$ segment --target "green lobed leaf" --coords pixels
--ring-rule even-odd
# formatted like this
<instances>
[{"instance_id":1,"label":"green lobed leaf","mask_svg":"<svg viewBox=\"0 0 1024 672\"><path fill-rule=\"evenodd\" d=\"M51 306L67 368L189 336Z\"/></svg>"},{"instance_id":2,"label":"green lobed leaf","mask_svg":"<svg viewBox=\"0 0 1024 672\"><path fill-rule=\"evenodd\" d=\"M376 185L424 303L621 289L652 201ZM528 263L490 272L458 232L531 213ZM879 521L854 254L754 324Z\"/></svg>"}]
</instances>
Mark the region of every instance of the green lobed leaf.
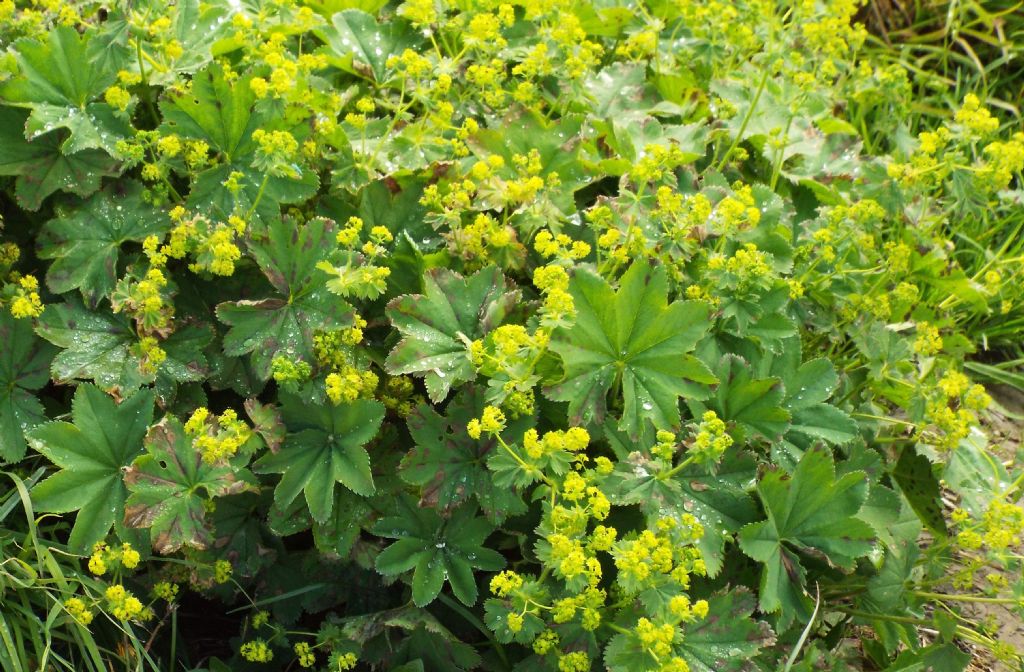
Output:
<instances>
[{"instance_id":1,"label":"green lobed leaf","mask_svg":"<svg viewBox=\"0 0 1024 672\"><path fill-rule=\"evenodd\" d=\"M279 219L270 223L268 239L252 243L251 252L278 295L271 298L220 303L215 310L218 318L231 327L224 338L224 353L231 356L250 354L254 369L263 380L270 378L271 362L280 351L292 358L313 362L313 337L315 332L340 329L351 326L353 314L350 305L333 295L324 287L322 271L316 268L317 263L325 259L334 246L334 224L329 220L318 218L302 225Z\"/></svg>"},{"instance_id":2,"label":"green lobed leaf","mask_svg":"<svg viewBox=\"0 0 1024 672\"><path fill-rule=\"evenodd\" d=\"M971 663L971 655L967 652L963 651L954 643L936 643L916 651L906 651L900 654L891 666L887 667L884 672L964 672Z\"/></svg>"},{"instance_id":3,"label":"green lobed leaf","mask_svg":"<svg viewBox=\"0 0 1024 672\"><path fill-rule=\"evenodd\" d=\"M703 526L704 536L696 543L703 555L709 576L715 577L724 569L726 562L726 545L743 526L754 521L757 516L757 510L753 500L746 490L747 484L753 481L756 471L756 464L749 454L736 451L728 451L714 475L695 465L685 469L674 479L679 483L680 493L672 505L676 510L694 515Z\"/></svg>"},{"instance_id":4,"label":"green lobed leaf","mask_svg":"<svg viewBox=\"0 0 1024 672\"><path fill-rule=\"evenodd\" d=\"M222 66L214 62L195 74L189 92L172 92L160 102L164 123L160 130L166 134L176 134L184 138L206 142L213 152L221 156L223 161L194 175L188 203L193 209L225 218L239 210L270 221L278 216L280 203L300 203L315 194L319 185L319 179L315 172L294 164L294 176L272 175L253 166L257 145L252 137L253 131L273 125L270 116L255 111L256 97L250 86L252 73L235 78L227 77ZM308 127L297 121L285 128L301 141L308 133ZM231 192L223 185L232 173L240 173L238 193Z\"/></svg>"},{"instance_id":5,"label":"green lobed leaf","mask_svg":"<svg viewBox=\"0 0 1024 672\"><path fill-rule=\"evenodd\" d=\"M407 419L408 430L416 444L402 460L399 473L402 479L411 484L421 486L419 506L435 508L445 514L474 496L489 519L499 522L505 518L523 513L526 509L521 494L514 489L495 484L487 465L488 456L500 449L495 438L472 439L465 431L467 423L481 414L486 402L482 389L471 385L462 389L446 407L444 416L436 413L429 404L420 404ZM506 437L520 435L531 426L533 418L526 416L510 422L504 433Z\"/></svg>"},{"instance_id":6,"label":"green lobed leaf","mask_svg":"<svg viewBox=\"0 0 1024 672\"><path fill-rule=\"evenodd\" d=\"M469 352L469 344L499 326L519 299L519 291L510 291L501 270L493 265L466 278L445 268L428 270L424 279L425 293L421 295L406 295L395 298L387 306L386 314L403 338L387 357L385 367L390 374L413 374L424 377L431 400L438 403L446 397L451 387L474 379L476 374Z\"/></svg>"},{"instance_id":7,"label":"green lobed leaf","mask_svg":"<svg viewBox=\"0 0 1024 672\"><path fill-rule=\"evenodd\" d=\"M722 357L714 371L720 382L713 398L705 403L715 411L720 418L736 427L732 433L739 441L749 436L762 437L770 441L779 441L790 426L790 413L782 406L786 391L781 381L776 377L755 378L750 366L743 358L736 355L728 354Z\"/></svg>"},{"instance_id":8,"label":"green lobed leaf","mask_svg":"<svg viewBox=\"0 0 1024 672\"><path fill-rule=\"evenodd\" d=\"M471 606L476 602L478 592L472 569L495 571L505 566L504 558L494 550L483 545L494 528L486 519L476 517L475 507L467 506L456 509L448 519L441 518L433 509L417 508L408 497L397 500L397 515L381 519L372 529L375 534L397 540L377 556L375 567L383 575L397 575L413 570L412 583L413 602L422 608L435 599L446 581L450 584L455 595L462 603Z\"/></svg>"},{"instance_id":9,"label":"green lobed leaf","mask_svg":"<svg viewBox=\"0 0 1024 672\"><path fill-rule=\"evenodd\" d=\"M387 69L386 62L390 56L399 54L406 48L415 45L416 37L403 20L392 20L381 24L371 15L357 9L347 9L332 15L330 26L317 32L318 36L327 44L323 51L330 56L332 64L345 71L381 83L385 81Z\"/></svg>"},{"instance_id":10,"label":"green lobed leaf","mask_svg":"<svg viewBox=\"0 0 1024 672\"><path fill-rule=\"evenodd\" d=\"M821 557L840 569L851 569L856 559L871 551L874 534L868 524L856 518L867 497L868 488L864 472L854 471L837 479L831 451L820 446L805 451L792 476L778 468L767 473L758 483L757 490L767 515L767 520L750 524L741 529L738 536L740 548L750 557L764 565L760 589L760 609L768 614L782 610L782 618L787 622L795 616L805 616L803 602L805 569L800 564L798 552Z\"/></svg>"},{"instance_id":11,"label":"green lobed leaf","mask_svg":"<svg viewBox=\"0 0 1024 672\"><path fill-rule=\"evenodd\" d=\"M814 440L823 440L829 443L839 445L852 441L858 434L857 424L849 415L832 405L826 403L839 383L839 378L831 361L822 357L800 363L801 353L799 338L783 340L783 355L773 361L772 373L782 379L786 393L782 406L793 415L785 438L805 448Z\"/></svg>"},{"instance_id":12,"label":"green lobed leaf","mask_svg":"<svg viewBox=\"0 0 1024 672\"><path fill-rule=\"evenodd\" d=\"M25 128L25 137L30 140L53 132L59 128L66 128L70 133L60 146L61 152L68 156L88 149L101 149L116 156L115 142L131 135L131 128L126 119L105 102L92 102L116 80L115 72L97 66L89 54L90 32L80 34L71 26L58 26L48 32L46 42L29 39L18 40L14 45L18 63L18 76L0 84L0 97L8 104L31 109Z\"/></svg>"},{"instance_id":13,"label":"green lobed leaf","mask_svg":"<svg viewBox=\"0 0 1024 672\"><path fill-rule=\"evenodd\" d=\"M209 325L181 323L179 329L159 343L166 353L166 359L160 364L155 373L142 371L138 357L132 351L139 338L130 319L124 315L101 309L89 310L76 295L71 295L64 304L48 304L36 327L37 333L51 343L63 349L52 359L51 372L56 381L93 380L97 386L108 391L130 392L157 379L162 395L176 383L202 380L208 370L208 363L203 350L211 341L214 334Z\"/></svg>"},{"instance_id":14,"label":"green lobed leaf","mask_svg":"<svg viewBox=\"0 0 1024 672\"><path fill-rule=\"evenodd\" d=\"M78 512L67 543L73 553L88 554L95 543L104 539L113 525L120 530L122 521L116 517L124 507L127 493L122 474L143 450L143 440L153 416L154 393L150 390L141 390L119 403L94 385L82 384L77 387L72 404L72 422L52 422L35 427L27 434L32 447L50 460L60 470L34 487L31 492L33 503L38 510L59 513Z\"/></svg>"},{"instance_id":15,"label":"green lobed leaf","mask_svg":"<svg viewBox=\"0 0 1024 672\"><path fill-rule=\"evenodd\" d=\"M960 506L974 517L983 516L993 496L1001 494L1013 480L1002 462L991 454L988 448L988 439L981 428L972 428L970 434L953 449L942 473L942 479L948 487L960 496Z\"/></svg>"},{"instance_id":16,"label":"green lobed leaf","mask_svg":"<svg viewBox=\"0 0 1024 672\"><path fill-rule=\"evenodd\" d=\"M267 453L253 465L257 473L278 473L283 475L275 490L275 504L285 510L302 492L314 520L327 524L334 507L336 482L357 494L367 496L375 492L369 454L363 446L375 436L384 416L384 406L377 401L361 399L342 405L311 405L296 397L282 394L282 415L289 431L278 453Z\"/></svg>"},{"instance_id":17,"label":"green lobed leaf","mask_svg":"<svg viewBox=\"0 0 1024 672\"><path fill-rule=\"evenodd\" d=\"M69 381L79 379L93 380L98 387L107 390L131 391L152 380L152 376L144 374L140 369L138 360L130 351L131 346L138 340L131 322L126 316L105 310L90 311L76 295L69 295L65 303L48 305L37 325L37 334L62 349L53 360L51 370L55 381Z\"/></svg>"},{"instance_id":18,"label":"green lobed leaf","mask_svg":"<svg viewBox=\"0 0 1024 672\"><path fill-rule=\"evenodd\" d=\"M29 320L13 318L8 311L4 310L0 312L0 463L13 463L24 457L26 446L25 433L46 419L45 412L37 394L49 381L49 368L55 349L49 344L37 338Z\"/></svg>"},{"instance_id":19,"label":"green lobed leaf","mask_svg":"<svg viewBox=\"0 0 1024 672\"><path fill-rule=\"evenodd\" d=\"M189 92L172 93L161 101L160 108L167 132L177 134L183 137L207 142L213 151L223 154L227 162L231 163L236 156L249 154L256 149L250 135L260 126L261 119L253 114L253 106L257 98L249 85L250 77L243 77L233 80L226 78L222 67L217 64L212 64L194 76Z\"/></svg>"},{"instance_id":20,"label":"green lobed leaf","mask_svg":"<svg viewBox=\"0 0 1024 672\"><path fill-rule=\"evenodd\" d=\"M60 211L57 217L44 224L37 239L39 258L52 260L46 275L46 282L51 291L62 294L79 288L87 303L93 307L114 288L119 274L118 263L122 244L129 241L142 242L148 235L161 235L170 225L165 215L143 202L140 196L142 189L138 182L128 181L112 185L71 211Z\"/></svg>"},{"instance_id":21,"label":"green lobed leaf","mask_svg":"<svg viewBox=\"0 0 1024 672\"><path fill-rule=\"evenodd\" d=\"M89 149L66 155L60 150L63 141L61 132L49 133L26 142L23 132L29 114L25 111L10 107L0 106L0 175L16 176L15 195L20 206L31 211L38 210L47 196L59 190L82 196L87 196L99 189L103 177L119 174L118 162L101 150Z\"/></svg>"},{"instance_id":22,"label":"green lobed leaf","mask_svg":"<svg viewBox=\"0 0 1024 672\"><path fill-rule=\"evenodd\" d=\"M247 470L225 463L210 464L204 461L180 422L172 416L167 416L149 429L145 439L145 454L137 458L124 474L124 482L130 492L124 507L124 523L129 528L149 528L152 547L161 554L171 553L186 546L200 550L208 548L214 539L206 518L208 500L256 489L253 477Z\"/></svg>"},{"instance_id":23,"label":"green lobed leaf","mask_svg":"<svg viewBox=\"0 0 1024 672\"><path fill-rule=\"evenodd\" d=\"M619 428L634 437L648 418L657 428L678 429L681 424L678 397L703 398L707 396L706 384L716 382L714 375L690 353L710 326L707 305L691 301L667 302L667 282L664 269L636 261L623 276L617 292L603 278L584 268L575 269L569 288L574 298L577 315L573 327L557 329L551 340L551 349L561 357L565 370L564 379L547 389L548 396L555 401L569 401L569 424L601 423L608 408L607 394L613 389L621 390L623 409Z\"/></svg>"}]
</instances>

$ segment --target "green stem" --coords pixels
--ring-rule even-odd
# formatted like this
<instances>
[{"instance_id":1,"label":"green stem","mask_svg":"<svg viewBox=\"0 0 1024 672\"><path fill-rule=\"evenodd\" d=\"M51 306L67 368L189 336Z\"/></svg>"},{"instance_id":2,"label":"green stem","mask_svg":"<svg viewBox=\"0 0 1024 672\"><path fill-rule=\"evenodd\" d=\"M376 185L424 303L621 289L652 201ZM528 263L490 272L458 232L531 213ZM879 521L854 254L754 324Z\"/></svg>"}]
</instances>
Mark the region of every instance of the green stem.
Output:
<instances>
[{"instance_id":1,"label":"green stem","mask_svg":"<svg viewBox=\"0 0 1024 672\"><path fill-rule=\"evenodd\" d=\"M741 141L747 127L752 117L764 90L769 76L769 70L765 68L764 73L760 81L754 97L741 125L732 143L717 166L717 170L721 171L731 155Z\"/></svg>"},{"instance_id":2,"label":"green stem","mask_svg":"<svg viewBox=\"0 0 1024 672\"><path fill-rule=\"evenodd\" d=\"M265 173L256 197L246 215L246 220L250 219L254 213L262 198L270 176L269 172Z\"/></svg>"},{"instance_id":3,"label":"green stem","mask_svg":"<svg viewBox=\"0 0 1024 672\"><path fill-rule=\"evenodd\" d=\"M929 627L934 627L935 623L930 620L913 617L879 614L844 608L839 608L835 610L851 616L873 620ZM992 641L973 630L958 624L955 628L955 634L961 638L985 646L990 646Z\"/></svg>"},{"instance_id":4,"label":"green stem","mask_svg":"<svg viewBox=\"0 0 1024 672\"><path fill-rule=\"evenodd\" d=\"M781 173L781 169L784 157L784 152L793 121L795 117L795 113L791 111L782 137L778 140L781 144L777 147L773 162L773 168L769 187L774 192Z\"/></svg>"},{"instance_id":5,"label":"green stem","mask_svg":"<svg viewBox=\"0 0 1024 672\"><path fill-rule=\"evenodd\" d=\"M861 413L853 413L852 416L857 417L898 424L910 427L916 427L916 424L894 418Z\"/></svg>"},{"instance_id":6,"label":"green stem","mask_svg":"<svg viewBox=\"0 0 1024 672\"><path fill-rule=\"evenodd\" d=\"M695 461L695 456L690 455L680 463L668 471L658 476L659 480L666 480L674 476L680 472Z\"/></svg>"},{"instance_id":7,"label":"green stem","mask_svg":"<svg viewBox=\"0 0 1024 672\"><path fill-rule=\"evenodd\" d=\"M171 635L169 667L171 669L175 668L177 637L178 635L177 618L177 608L176 606L172 608L171 621Z\"/></svg>"},{"instance_id":8,"label":"green stem","mask_svg":"<svg viewBox=\"0 0 1024 672\"><path fill-rule=\"evenodd\" d=\"M914 595L928 599L947 601L955 601L977 603L1002 604L1017 604L1021 601L1016 598L999 598L974 595L948 594L936 593L921 591L913 591Z\"/></svg>"},{"instance_id":9,"label":"green stem","mask_svg":"<svg viewBox=\"0 0 1024 672\"><path fill-rule=\"evenodd\" d=\"M155 125L159 125L160 118L153 104L147 74L145 69L141 40L135 40L136 50L139 65L143 96L143 100L152 119Z\"/></svg>"},{"instance_id":10,"label":"green stem","mask_svg":"<svg viewBox=\"0 0 1024 672\"><path fill-rule=\"evenodd\" d=\"M502 438L497 432L493 435L506 452L516 461L527 474L540 473L541 480L550 487L554 488L555 484L545 475L538 470L535 466L527 464Z\"/></svg>"}]
</instances>

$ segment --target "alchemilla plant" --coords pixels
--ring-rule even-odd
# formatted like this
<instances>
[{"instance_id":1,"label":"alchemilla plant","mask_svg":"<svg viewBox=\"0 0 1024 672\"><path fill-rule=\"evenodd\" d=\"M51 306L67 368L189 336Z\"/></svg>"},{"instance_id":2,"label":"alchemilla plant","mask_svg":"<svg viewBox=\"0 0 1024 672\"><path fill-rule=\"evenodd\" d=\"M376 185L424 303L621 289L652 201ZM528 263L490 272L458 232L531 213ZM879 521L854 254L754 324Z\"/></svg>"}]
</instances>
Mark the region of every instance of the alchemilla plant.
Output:
<instances>
[{"instance_id":1,"label":"alchemilla plant","mask_svg":"<svg viewBox=\"0 0 1024 672\"><path fill-rule=\"evenodd\" d=\"M993 402L977 373L1013 382L1004 360L1024 327L1020 226L1024 134L978 93L934 89L927 115L913 105L926 79L872 47L856 2L617 0L117 0L0 0L0 612L0 667L6 670L521 670L642 672L965 670L973 654L1018 667L1022 655L974 605L1020 615L1024 475L983 427Z\"/></svg>"}]
</instances>

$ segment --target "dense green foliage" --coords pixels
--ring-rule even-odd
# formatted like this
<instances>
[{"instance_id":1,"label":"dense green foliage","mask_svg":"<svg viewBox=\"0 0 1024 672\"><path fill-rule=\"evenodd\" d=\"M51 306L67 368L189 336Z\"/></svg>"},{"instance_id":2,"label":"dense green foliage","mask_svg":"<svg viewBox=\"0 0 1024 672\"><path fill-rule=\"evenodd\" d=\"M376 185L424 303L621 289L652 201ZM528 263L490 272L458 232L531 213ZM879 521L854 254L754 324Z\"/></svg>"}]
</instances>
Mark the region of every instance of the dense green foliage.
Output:
<instances>
[{"instance_id":1,"label":"dense green foliage","mask_svg":"<svg viewBox=\"0 0 1024 672\"><path fill-rule=\"evenodd\" d=\"M1002 605L1020 615L1024 475L983 430L994 403L982 382L1024 386L1016 367L1024 324L1023 146L1001 18L974 8L955 46L924 32L939 14L860 16L857 2L534 0L137 0L112 3L0 0L0 620L0 667L6 670L610 670L614 672L965 670L974 652L1019 667L1022 655L965 605ZM917 31L924 35L901 49L885 40ZM869 39L864 16L886 34Z\"/></svg>"}]
</instances>

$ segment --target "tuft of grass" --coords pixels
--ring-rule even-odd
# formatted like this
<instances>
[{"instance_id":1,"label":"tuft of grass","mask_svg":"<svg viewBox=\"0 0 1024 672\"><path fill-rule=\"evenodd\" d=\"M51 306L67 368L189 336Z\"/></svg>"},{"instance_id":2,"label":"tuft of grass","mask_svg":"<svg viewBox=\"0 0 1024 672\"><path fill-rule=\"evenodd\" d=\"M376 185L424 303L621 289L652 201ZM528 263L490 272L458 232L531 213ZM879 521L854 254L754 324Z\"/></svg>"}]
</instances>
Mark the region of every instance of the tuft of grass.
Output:
<instances>
[{"instance_id":1,"label":"tuft of grass","mask_svg":"<svg viewBox=\"0 0 1024 672\"><path fill-rule=\"evenodd\" d=\"M863 10L862 18L871 31L870 46L881 59L900 63L913 72L919 80L935 87L930 96L942 95L958 101L968 90L986 98L986 103L1019 120L1024 103L1024 1L939 0L871 0ZM943 109L922 101L917 109L926 115Z\"/></svg>"},{"instance_id":2,"label":"tuft of grass","mask_svg":"<svg viewBox=\"0 0 1024 672\"><path fill-rule=\"evenodd\" d=\"M154 671L168 670L150 656L143 633L136 632L131 626L114 621L98 610L95 622L87 628L74 619L64 607L65 601L73 595L89 601L102 597L104 584L78 569L79 559L51 541L40 538L35 515L28 489L46 473L41 468L24 478L12 472L0 472L6 484L0 491L0 669L20 672L25 671L109 672L113 670Z\"/></svg>"}]
</instances>

